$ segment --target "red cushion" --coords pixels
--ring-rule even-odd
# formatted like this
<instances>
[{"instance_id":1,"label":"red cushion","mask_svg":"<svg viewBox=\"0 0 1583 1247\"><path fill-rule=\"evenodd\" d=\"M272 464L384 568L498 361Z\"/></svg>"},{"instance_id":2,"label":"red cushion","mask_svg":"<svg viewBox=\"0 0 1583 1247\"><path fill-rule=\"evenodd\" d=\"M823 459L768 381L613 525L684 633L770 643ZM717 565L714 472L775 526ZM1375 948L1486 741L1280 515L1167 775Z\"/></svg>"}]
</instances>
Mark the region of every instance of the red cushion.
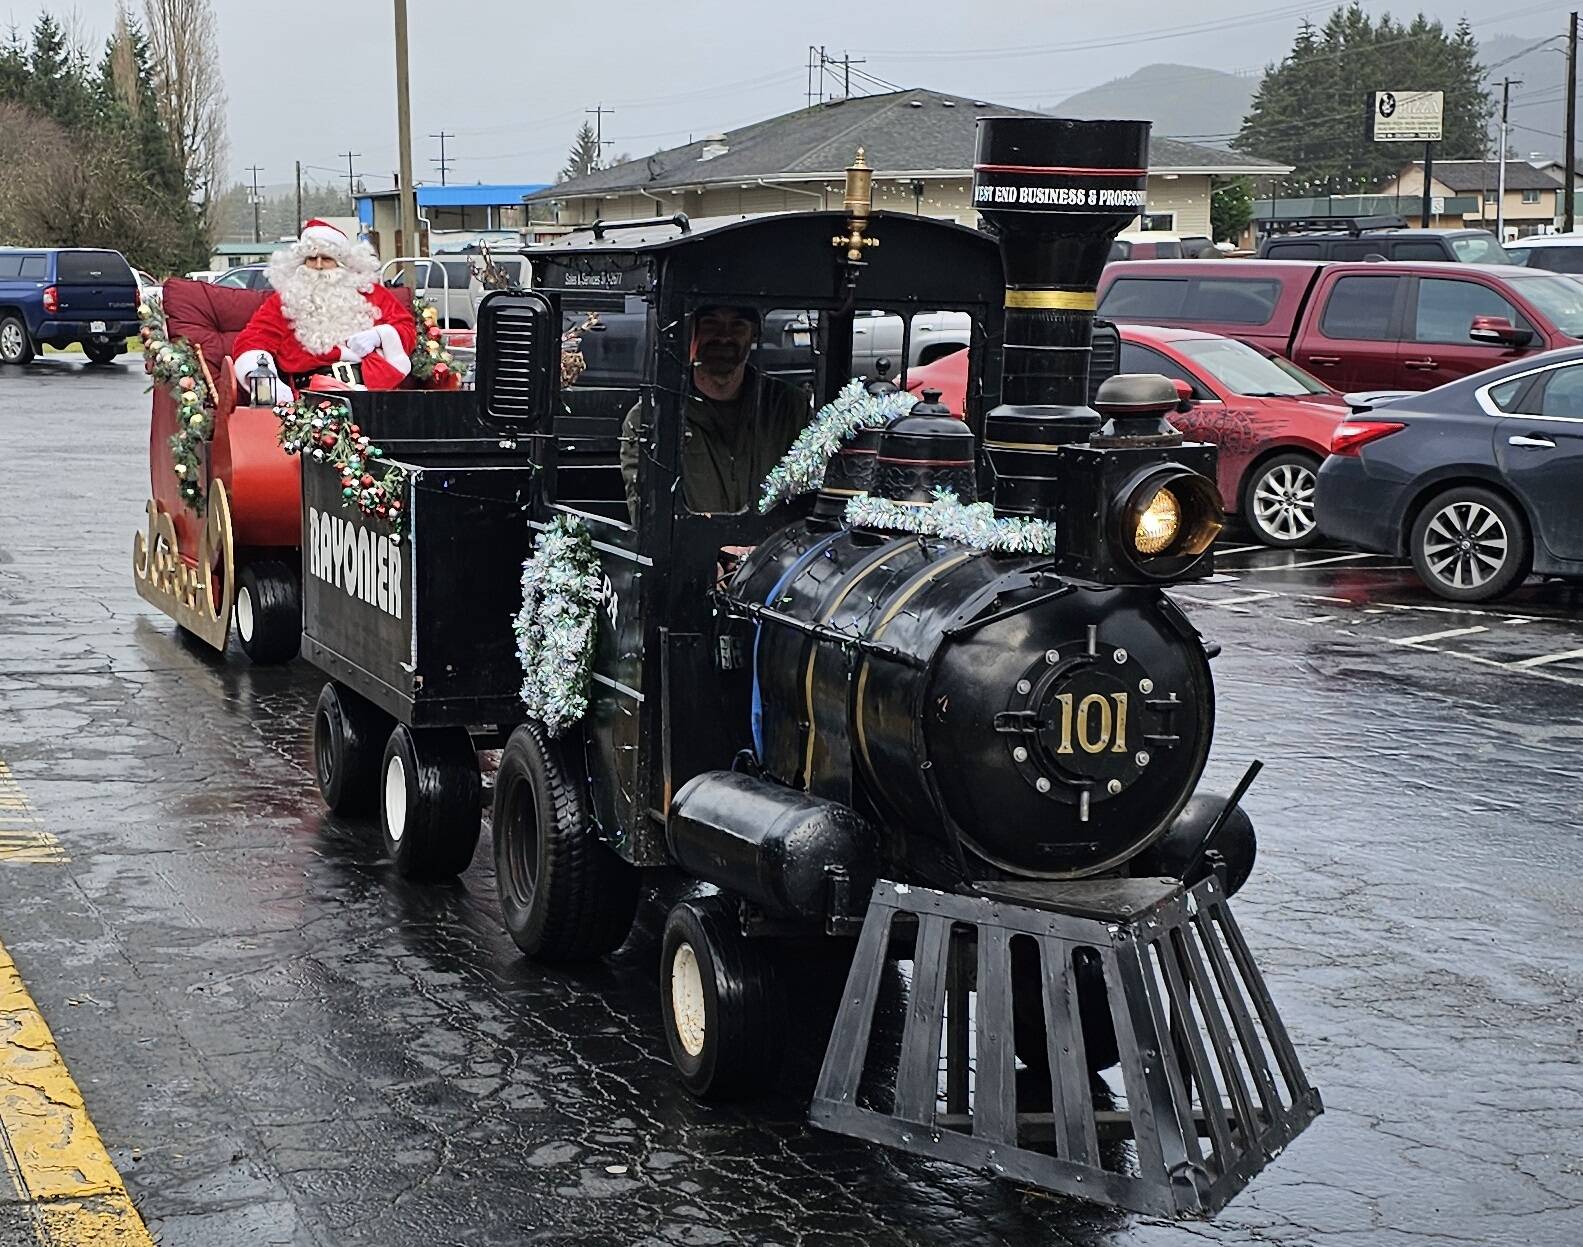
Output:
<instances>
[{"instance_id":1,"label":"red cushion","mask_svg":"<svg viewBox=\"0 0 1583 1247\"><path fill-rule=\"evenodd\" d=\"M163 285L163 303L170 335L188 340L201 350L211 369L217 369L221 361L230 355L233 341L268 295L268 291L257 291L218 286L204 281L170 278ZM411 307L412 289L402 286L392 290L400 303Z\"/></svg>"},{"instance_id":2,"label":"red cushion","mask_svg":"<svg viewBox=\"0 0 1583 1247\"><path fill-rule=\"evenodd\" d=\"M267 296L268 292L217 286L203 281L173 278L164 282L162 298L171 337L186 339L200 350L211 369L217 369L224 358L230 355L232 342Z\"/></svg>"}]
</instances>

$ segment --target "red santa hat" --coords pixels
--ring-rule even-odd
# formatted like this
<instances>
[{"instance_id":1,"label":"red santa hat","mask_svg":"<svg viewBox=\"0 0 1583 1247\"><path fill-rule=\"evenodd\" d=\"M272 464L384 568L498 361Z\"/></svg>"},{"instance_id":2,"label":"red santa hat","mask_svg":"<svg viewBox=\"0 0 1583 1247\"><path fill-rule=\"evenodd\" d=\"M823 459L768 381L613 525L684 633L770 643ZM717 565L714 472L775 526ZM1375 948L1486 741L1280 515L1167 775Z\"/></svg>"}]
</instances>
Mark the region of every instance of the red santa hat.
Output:
<instances>
[{"instance_id":1,"label":"red santa hat","mask_svg":"<svg viewBox=\"0 0 1583 1247\"><path fill-rule=\"evenodd\" d=\"M305 255L324 254L340 259L350 252L352 241L344 231L327 221L317 218L306 221L299 235L299 242Z\"/></svg>"}]
</instances>

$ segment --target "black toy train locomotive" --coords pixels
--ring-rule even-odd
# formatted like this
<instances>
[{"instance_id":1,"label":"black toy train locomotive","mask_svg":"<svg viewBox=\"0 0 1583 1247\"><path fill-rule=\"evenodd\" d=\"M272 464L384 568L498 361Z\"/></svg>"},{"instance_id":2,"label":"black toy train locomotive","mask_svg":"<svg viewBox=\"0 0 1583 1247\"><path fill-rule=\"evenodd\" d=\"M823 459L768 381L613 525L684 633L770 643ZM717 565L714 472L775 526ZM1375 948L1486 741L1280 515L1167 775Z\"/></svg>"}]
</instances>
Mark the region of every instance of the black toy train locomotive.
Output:
<instances>
[{"instance_id":1,"label":"black toy train locomotive","mask_svg":"<svg viewBox=\"0 0 1583 1247\"><path fill-rule=\"evenodd\" d=\"M408 550L399 570L406 619L367 617L368 602L306 577L305 652L330 674L316 726L321 789L338 810L378 797L386 845L405 874L463 870L479 835L477 748L505 742L495 785L493 830L502 913L523 951L552 960L600 954L627 938L643 867L675 867L719 891L674 905L661 943L661 1006L671 1055L686 1084L700 1095L724 1095L762 1082L789 1014L782 969L817 940L851 956L811 1115L821 1125L1119 1206L1166 1213L1214 1211L1321 1110L1225 902L1252 869L1253 829L1235 802L1196 794L1215 724L1209 648L1163 586L1208 573L1219 521L1211 448L1184 444L1162 417L1178 399L1164 378L1113 377L1087 405L1094 289L1112 238L1142 205L1147 124L983 118L974 194L988 232L869 211L866 169L849 170L846 209L697 226L684 218L603 224L534 252L534 291L490 294L481 312L478 411L357 395L359 423L410 471ZM761 514L693 512L682 483L693 318L720 303L774 312L805 337L755 348L806 346L796 373L820 406L850 377L853 312L965 311L974 324L966 422L928 403L849 443L827 469L824 490ZM522 711L511 615L530 532L570 516L590 535L604 578L588 713L556 740ZM617 466L589 454L555 396L560 317L602 310L645 321L633 519ZM901 1033L874 1024L886 965L911 963ZM305 463L304 508L333 515L339 489L329 468ZM1107 1089L1092 1073L1113 1064L1121 1082ZM727 581L717 565L752 547Z\"/></svg>"}]
</instances>

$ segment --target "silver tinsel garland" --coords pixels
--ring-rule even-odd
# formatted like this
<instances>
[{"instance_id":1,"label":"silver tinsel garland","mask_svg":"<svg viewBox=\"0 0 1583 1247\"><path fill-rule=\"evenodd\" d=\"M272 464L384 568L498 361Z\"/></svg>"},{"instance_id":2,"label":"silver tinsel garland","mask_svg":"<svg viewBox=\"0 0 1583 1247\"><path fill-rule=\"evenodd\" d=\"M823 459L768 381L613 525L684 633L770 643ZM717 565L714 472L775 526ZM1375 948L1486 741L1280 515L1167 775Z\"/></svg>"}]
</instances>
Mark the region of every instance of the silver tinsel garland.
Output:
<instances>
[{"instance_id":1,"label":"silver tinsel garland","mask_svg":"<svg viewBox=\"0 0 1583 1247\"><path fill-rule=\"evenodd\" d=\"M791 497L820 487L828 461L846 441L862 429L883 426L896 416L910 410L918 399L905 391L880 396L868 395L862 379L853 379L814 418L798 435L780 462L768 474L763 484L759 509L762 514Z\"/></svg>"},{"instance_id":2,"label":"silver tinsel garland","mask_svg":"<svg viewBox=\"0 0 1583 1247\"><path fill-rule=\"evenodd\" d=\"M512 622L524 677L519 696L529 712L555 738L586 714L603 573L586 527L575 518L558 514L536 539L533 555L524 562L522 572L522 607Z\"/></svg>"},{"instance_id":3,"label":"silver tinsel garland","mask_svg":"<svg viewBox=\"0 0 1583 1247\"><path fill-rule=\"evenodd\" d=\"M996 517L989 502L963 504L950 489L936 488L933 503L921 506L909 505L865 494L850 500L844 513L847 524L857 527L914 533L951 540L976 550L1047 555L1055 550L1055 526L1049 522L1022 518Z\"/></svg>"}]
</instances>

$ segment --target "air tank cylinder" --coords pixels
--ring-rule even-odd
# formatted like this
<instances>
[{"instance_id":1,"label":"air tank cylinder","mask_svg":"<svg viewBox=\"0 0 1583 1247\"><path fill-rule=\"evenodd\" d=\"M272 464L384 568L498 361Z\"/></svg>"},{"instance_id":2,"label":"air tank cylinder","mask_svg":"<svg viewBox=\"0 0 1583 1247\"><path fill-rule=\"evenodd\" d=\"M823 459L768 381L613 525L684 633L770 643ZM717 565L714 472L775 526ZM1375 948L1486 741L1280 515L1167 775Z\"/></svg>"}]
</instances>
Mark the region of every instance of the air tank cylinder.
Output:
<instances>
[{"instance_id":1,"label":"air tank cylinder","mask_svg":"<svg viewBox=\"0 0 1583 1247\"><path fill-rule=\"evenodd\" d=\"M1115 236L1146 207L1148 121L1087 121L1043 118L984 117L978 123L973 202L988 232L999 240L1005 275L1005 341L1001 404L986 417L985 443L992 471L995 507L1004 512L1053 517L1057 503L1056 453L1060 445L1083 440L1101 424L1098 415L1086 404L1096 288Z\"/></svg>"}]
</instances>

